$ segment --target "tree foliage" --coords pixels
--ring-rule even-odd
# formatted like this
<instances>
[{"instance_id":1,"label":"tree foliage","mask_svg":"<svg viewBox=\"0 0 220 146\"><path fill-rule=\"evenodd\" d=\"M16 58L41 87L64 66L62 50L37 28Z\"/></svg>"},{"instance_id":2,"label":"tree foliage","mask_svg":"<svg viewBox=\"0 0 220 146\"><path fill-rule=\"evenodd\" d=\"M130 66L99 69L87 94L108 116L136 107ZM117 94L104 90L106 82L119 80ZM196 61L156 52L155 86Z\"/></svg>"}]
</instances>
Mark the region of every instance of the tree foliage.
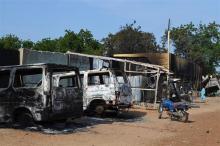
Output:
<instances>
[{"instance_id":1,"label":"tree foliage","mask_svg":"<svg viewBox=\"0 0 220 146\"><path fill-rule=\"evenodd\" d=\"M215 71L215 67L219 66L220 60L220 25L219 25L214 22L213 23L205 24L200 24L197 26L191 23L190 24L182 25L178 27L175 27L171 29L171 38L172 44L175 48L174 53L179 56L193 61L202 66L204 73L205 74L210 73L214 73ZM163 45L164 46L167 40L166 34L167 30L162 39Z\"/></svg>"},{"instance_id":2,"label":"tree foliage","mask_svg":"<svg viewBox=\"0 0 220 146\"><path fill-rule=\"evenodd\" d=\"M22 41L22 48L26 48L30 49L33 48L34 44L31 40L26 40Z\"/></svg>"},{"instance_id":3,"label":"tree foliage","mask_svg":"<svg viewBox=\"0 0 220 146\"><path fill-rule=\"evenodd\" d=\"M36 42L36 43L33 47L34 50L49 51L57 51L57 39L43 38L45 39L43 39L40 41Z\"/></svg>"},{"instance_id":4,"label":"tree foliage","mask_svg":"<svg viewBox=\"0 0 220 146\"><path fill-rule=\"evenodd\" d=\"M95 39L94 38L91 32L87 30L81 29L79 33L76 33L70 30L66 30L64 36L57 38L59 39L54 39L46 38L39 41L34 45L33 49L37 50L50 51L62 52L64 53L68 51L78 52L79 53L94 54L101 55L102 53L102 45Z\"/></svg>"},{"instance_id":5,"label":"tree foliage","mask_svg":"<svg viewBox=\"0 0 220 146\"><path fill-rule=\"evenodd\" d=\"M7 35L3 37L0 38L0 49L18 49L20 48L22 43L21 42L21 41L17 36L9 34L10 35Z\"/></svg>"},{"instance_id":6,"label":"tree foliage","mask_svg":"<svg viewBox=\"0 0 220 146\"><path fill-rule=\"evenodd\" d=\"M81 53L83 50L83 42L81 42L81 38L78 35L78 34L72 31L68 30L67 31L66 29L65 34L64 36L59 38L57 42L57 48L58 50L56 51L63 52L70 51L77 52Z\"/></svg>"},{"instance_id":7,"label":"tree foliage","mask_svg":"<svg viewBox=\"0 0 220 146\"><path fill-rule=\"evenodd\" d=\"M88 30L81 29L79 33L76 33L70 30L66 30L64 36L62 36L56 39L46 38L43 39L35 43L30 40L20 40L17 36L13 35L7 35L3 37L0 38L0 49L18 49L22 47L37 50L48 51L57 52L61 52L66 53L64 52L70 51L82 53L91 54L101 55L103 52L103 48L101 43L93 37L92 33Z\"/></svg>"},{"instance_id":8,"label":"tree foliage","mask_svg":"<svg viewBox=\"0 0 220 146\"><path fill-rule=\"evenodd\" d=\"M105 48L108 55L110 56L115 53L134 53L153 52L157 52L159 47L156 42L156 40L153 34L152 33L144 32L142 31L140 26L135 27L135 24L136 22L133 23L128 25L128 24L120 28L120 31L115 34L111 34L111 32L107 37L102 40L104 43L104 48Z\"/></svg>"},{"instance_id":9,"label":"tree foliage","mask_svg":"<svg viewBox=\"0 0 220 146\"><path fill-rule=\"evenodd\" d=\"M83 53L91 54L95 54L98 55L103 54L103 47L102 45L98 40L94 39L94 38L91 32L90 31L81 29L79 33L78 34L79 38L81 38L81 42L83 43L83 48L86 48L83 51Z\"/></svg>"}]
</instances>

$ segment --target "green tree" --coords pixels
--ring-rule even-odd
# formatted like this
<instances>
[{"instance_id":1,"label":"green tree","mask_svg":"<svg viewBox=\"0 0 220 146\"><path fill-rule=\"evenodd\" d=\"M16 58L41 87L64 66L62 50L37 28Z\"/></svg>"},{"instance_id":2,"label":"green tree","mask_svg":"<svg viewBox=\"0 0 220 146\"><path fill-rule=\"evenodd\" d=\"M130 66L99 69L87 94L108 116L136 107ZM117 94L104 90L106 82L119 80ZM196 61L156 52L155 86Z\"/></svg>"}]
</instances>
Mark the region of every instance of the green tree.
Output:
<instances>
[{"instance_id":1,"label":"green tree","mask_svg":"<svg viewBox=\"0 0 220 146\"><path fill-rule=\"evenodd\" d=\"M135 20L134 23L128 25L128 24L122 27L121 28L116 34L112 34L110 33L107 37L102 40L104 43L104 48L106 48L107 54L111 56L112 54L117 53L136 53L151 52L155 52L159 51L159 47L156 42L156 40L153 34L151 33L141 31L141 27L139 26L135 27L135 22L136 24Z\"/></svg>"},{"instance_id":2,"label":"green tree","mask_svg":"<svg viewBox=\"0 0 220 146\"><path fill-rule=\"evenodd\" d=\"M56 39L44 38L46 39L42 39L41 41L36 42L36 43L33 47L34 50L49 51L53 51L51 52L58 51L57 46L57 44L58 40Z\"/></svg>"},{"instance_id":3,"label":"green tree","mask_svg":"<svg viewBox=\"0 0 220 146\"><path fill-rule=\"evenodd\" d=\"M22 48L26 48L31 49L34 45L34 43L30 40L26 40L22 41Z\"/></svg>"},{"instance_id":4,"label":"green tree","mask_svg":"<svg viewBox=\"0 0 220 146\"><path fill-rule=\"evenodd\" d=\"M210 73L214 73L215 71L215 67L219 66L220 56L220 25L219 25L214 22L213 23L205 24L199 24L197 27L191 23L190 24L182 25L178 27L175 27L171 29L171 40L172 44L175 48L174 53L179 56L186 59L191 60L195 62L201 66L203 68L204 74ZM162 38L163 47L164 47L167 41L167 30Z\"/></svg>"},{"instance_id":5,"label":"green tree","mask_svg":"<svg viewBox=\"0 0 220 146\"><path fill-rule=\"evenodd\" d=\"M203 57L205 61L206 65L207 71L211 73L215 72L215 67L219 66L220 60L220 25L214 22L212 23L207 24L209 25L201 24L199 26L198 32L196 36L198 44L200 44L201 48L200 50L203 52ZM194 58L197 56L193 54L196 51L192 51L194 52L192 53Z\"/></svg>"},{"instance_id":6,"label":"green tree","mask_svg":"<svg viewBox=\"0 0 220 146\"><path fill-rule=\"evenodd\" d=\"M58 46L57 47L60 52L72 51L74 52L90 54L94 54L101 55L102 53L102 45L96 40L94 38L91 32L87 30L81 29L79 33L76 33L72 31L68 30L65 31L65 35L64 36L59 38L58 42Z\"/></svg>"},{"instance_id":7,"label":"green tree","mask_svg":"<svg viewBox=\"0 0 220 146\"><path fill-rule=\"evenodd\" d=\"M182 25L179 27L175 28L175 27L171 29L171 39L172 43L175 48L174 53L179 56L183 58L188 58L188 53L189 55L191 48L192 50L192 45L194 40L194 36L197 30L193 24L191 23L186 25ZM163 43L162 43L164 47L167 40L167 30L166 32L162 39Z\"/></svg>"},{"instance_id":8,"label":"green tree","mask_svg":"<svg viewBox=\"0 0 220 146\"><path fill-rule=\"evenodd\" d=\"M65 30L65 32L64 36L60 37L57 39L51 39L49 38L43 39L35 44L34 43L33 49L37 50L48 51L62 52L64 53L68 51L71 51L81 53L94 54L101 55L103 51L102 50L102 45L96 40L94 38L91 32L87 30L81 29L79 33L75 33L74 31L69 30Z\"/></svg>"},{"instance_id":9,"label":"green tree","mask_svg":"<svg viewBox=\"0 0 220 146\"><path fill-rule=\"evenodd\" d=\"M57 45L58 51L63 52L69 51L78 52L82 52L83 48L83 44L82 40L78 37L77 33L74 32L69 30L65 30L65 34L64 36L59 38L58 40L58 44Z\"/></svg>"},{"instance_id":10,"label":"green tree","mask_svg":"<svg viewBox=\"0 0 220 146\"><path fill-rule=\"evenodd\" d=\"M84 48L82 52L83 53L89 54L102 55L103 53L103 49L102 45L98 40L94 39L94 38L91 32L88 30L81 29L79 33L78 32L78 36L81 40L82 43L83 41L83 48Z\"/></svg>"},{"instance_id":11,"label":"green tree","mask_svg":"<svg viewBox=\"0 0 220 146\"><path fill-rule=\"evenodd\" d=\"M19 49L21 46L21 41L17 36L10 34L8 35L7 35L3 37L0 38L0 49Z\"/></svg>"}]
</instances>

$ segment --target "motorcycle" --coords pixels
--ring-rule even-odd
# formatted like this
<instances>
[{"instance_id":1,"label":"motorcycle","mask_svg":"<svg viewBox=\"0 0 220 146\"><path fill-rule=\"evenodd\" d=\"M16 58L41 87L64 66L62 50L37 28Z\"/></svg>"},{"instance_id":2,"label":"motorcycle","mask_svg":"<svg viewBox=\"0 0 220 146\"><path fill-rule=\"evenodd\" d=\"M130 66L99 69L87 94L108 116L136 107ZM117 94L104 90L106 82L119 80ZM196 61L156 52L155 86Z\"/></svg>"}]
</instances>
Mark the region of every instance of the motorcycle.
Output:
<instances>
[{"instance_id":1,"label":"motorcycle","mask_svg":"<svg viewBox=\"0 0 220 146\"><path fill-rule=\"evenodd\" d=\"M167 113L169 116L171 120L176 120L184 122L187 122L189 117L189 113L186 111L190 108L191 108L189 104L186 102L174 102L170 99L162 99L159 106L158 110L159 114L159 119L163 118L162 117L162 115L163 111L167 111Z\"/></svg>"}]
</instances>

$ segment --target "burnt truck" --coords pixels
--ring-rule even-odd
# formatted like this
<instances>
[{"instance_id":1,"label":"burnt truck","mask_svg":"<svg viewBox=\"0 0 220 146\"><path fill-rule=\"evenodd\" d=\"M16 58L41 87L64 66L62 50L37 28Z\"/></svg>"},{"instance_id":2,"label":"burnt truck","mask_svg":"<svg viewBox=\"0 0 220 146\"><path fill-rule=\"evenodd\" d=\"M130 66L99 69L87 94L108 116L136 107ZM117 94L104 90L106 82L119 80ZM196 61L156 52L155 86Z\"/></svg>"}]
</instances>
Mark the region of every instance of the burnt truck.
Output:
<instances>
[{"instance_id":1,"label":"burnt truck","mask_svg":"<svg viewBox=\"0 0 220 146\"><path fill-rule=\"evenodd\" d=\"M83 112L83 107L82 90L81 86L79 73L78 68L63 65L51 64L33 64L29 65L2 66L0 68L0 122L7 122L12 121L17 122L20 124L25 124L37 121L46 121L65 120L71 117L80 117ZM74 76L70 78L64 78L52 77L59 73L65 73L68 72L74 72Z\"/></svg>"},{"instance_id":2,"label":"burnt truck","mask_svg":"<svg viewBox=\"0 0 220 146\"><path fill-rule=\"evenodd\" d=\"M80 75L81 81L83 85L82 87L83 89L83 107L84 111L95 114L99 115L103 114L105 110L117 111L121 109L129 108L132 104L132 92L130 84L126 75L123 71L118 70L114 69L110 69L104 68L104 69L82 71L80 71ZM64 77L68 77L71 73L67 74L60 74L60 76Z\"/></svg>"},{"instance_id":3,"label":"burnt truck","mask_svg":"<svg viewBox=\"0 0 220 146\"><path fill-rule=\"evenodd\" d=\"M131 107L132 103L132 91L131 86L127 77L125 73L122 71L116 69L102 68L103 69L93 70L89 70L84 72L80 72L83 85L83 104L84 110L92 111L93 112L100 115L100 114L104 113L104 111L108 110L112 110L117 111L120 109L128 108Z\"/></svg>"}]
</instances>

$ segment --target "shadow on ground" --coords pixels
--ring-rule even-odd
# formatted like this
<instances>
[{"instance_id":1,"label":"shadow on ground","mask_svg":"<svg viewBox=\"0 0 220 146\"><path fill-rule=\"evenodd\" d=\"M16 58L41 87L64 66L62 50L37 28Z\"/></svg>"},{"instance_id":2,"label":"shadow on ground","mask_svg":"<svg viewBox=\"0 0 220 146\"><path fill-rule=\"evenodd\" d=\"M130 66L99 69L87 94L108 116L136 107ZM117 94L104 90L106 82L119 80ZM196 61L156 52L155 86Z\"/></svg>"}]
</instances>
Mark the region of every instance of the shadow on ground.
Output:
<instances>
[{"instance_id":1,"label":"shadow on ground","mask_svg":"<svg viewBox=\"0 0 220 146\"><path fill-rule=\"evenodd\" d=\"M111 113L107 114L106 115L104 118L104 119L109 120L115 122L133 122L142 121L144 116L148 113L144 112L136 111L129 111L127 112L121 112L117 115L111 115Z\"/></svg>"},{"instance_id":2,"label":"shadow on ground","mask_svg":"<svg viewBox=\"0 0 220 146\"><path fill-rule=\"evenodd\" d=\"M145 112L133 111L129 111L127 112L121 112L117 115L113 114L105 114L105 116L103 117L93 117L85 116L81 118L72 120L69 120L65 123L57 123L59 122L53 123L45 123L37 124L31 127L26 127L26 128L18 126L19 125L6 124L2 124L1 123L0 128L13 128L13 129L29 131L34 132L38 132L46 134L69 134L77 132L86 132L90 129L97 125L102 124L111 124L115 122L133 122L142 121L144 116L147 114Z\"/></svg>"}]
</instances>

